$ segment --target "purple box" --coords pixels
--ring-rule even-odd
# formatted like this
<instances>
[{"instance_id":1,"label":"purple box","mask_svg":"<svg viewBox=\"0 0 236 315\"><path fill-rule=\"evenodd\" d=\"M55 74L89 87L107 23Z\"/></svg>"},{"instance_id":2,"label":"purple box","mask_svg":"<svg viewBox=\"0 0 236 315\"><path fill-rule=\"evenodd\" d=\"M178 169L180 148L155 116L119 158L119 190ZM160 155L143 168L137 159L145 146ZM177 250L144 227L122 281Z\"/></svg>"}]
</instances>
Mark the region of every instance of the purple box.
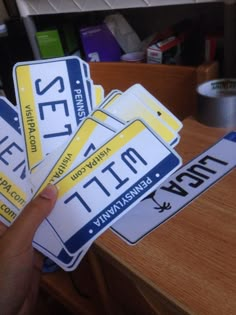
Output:
<instances>
[{"instance_id":1,"label":"purple box","mask_svg":"<svg viewBox=\"0 0 236 315\"><path fill-rule=\"evenodd\" d=\"M85 55L85 60L89 62L110 61L120 61L120 56L121 58L122 51L118 43L110 31L105 24L100 24L102 25L93 26L80 29L80 35Z\"/></svg>"}]
</instances>

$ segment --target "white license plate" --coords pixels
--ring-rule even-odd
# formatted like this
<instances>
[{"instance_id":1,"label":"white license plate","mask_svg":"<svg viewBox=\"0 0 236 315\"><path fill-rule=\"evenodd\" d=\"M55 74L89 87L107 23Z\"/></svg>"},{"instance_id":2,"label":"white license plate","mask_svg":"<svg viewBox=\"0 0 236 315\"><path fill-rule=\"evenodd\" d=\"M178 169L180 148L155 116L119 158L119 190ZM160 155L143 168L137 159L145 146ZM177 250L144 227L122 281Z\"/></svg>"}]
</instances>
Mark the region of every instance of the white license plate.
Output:
<instances>
[{"instance_id":1,"label":"white license plate","mask_svg":"<svg viewBox=\"0 0 236 315\"><path fill-rule=\"evenodd\" d=\"M72 132L91 111L91 105L83 65L78 57L69 57L65 58L53 59L46 61L37 61L29 63L19 63L14 66L14 77L16 94L20 108L19 113L21 122L21 126L24 133L27 155L28 166L30 170L40 162L42 161L45 156L65 141Z\"/></svg>"},{"instance_id":2,"label":"white license plate","mask_svg":"<svg viewBox=\"0 0 236 315\"><path fill-rule=\"evenodd\" d=\"M176 170L182 164L181 159L170 147L165 145L141 120L135 120L118 133L79 165L57 182L56 185L59 191L59 196L54 209L47 219L63 244L70 254L74 254L85 247L88 243L96 238L113 223L159 185L165 178Z\"/></svg>"},{"instance_id":3,"label":"white license plate","mask_svg":"<svg viewBox=\"0 0 236 315\"><path fill-rule=\"evenodd\" d=\"M164 181L157 189L157 190L138 204L128 213L124 216L112 226L113 231L130 244L134 244L142 239L142 238L176 214L206 190L208 189L236 166L236 132L231 132L221 139L211 147L178 170ZM234 188L232 185L232 192Z\"/></svg>"}]
</instances>

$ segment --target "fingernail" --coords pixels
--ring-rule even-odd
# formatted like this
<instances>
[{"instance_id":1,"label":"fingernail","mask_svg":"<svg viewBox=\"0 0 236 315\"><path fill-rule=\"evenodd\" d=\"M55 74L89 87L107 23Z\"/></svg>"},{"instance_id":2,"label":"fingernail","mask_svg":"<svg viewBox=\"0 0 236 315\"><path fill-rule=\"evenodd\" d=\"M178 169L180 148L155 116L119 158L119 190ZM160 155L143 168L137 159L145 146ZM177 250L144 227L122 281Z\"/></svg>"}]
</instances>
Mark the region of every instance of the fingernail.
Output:
<instances>
[{"instance_id":1,"label":"fingernail","mask_svg":"<svg viewBox=\"0 0 236 315\"><path fill-rule=\"evenodd\" d=\"M42 198L50 200L55 198L57 194L57 189L55 185L49 184L48 184L44 190L40 193L40 195Z\"/></svg>"}]
</instances>

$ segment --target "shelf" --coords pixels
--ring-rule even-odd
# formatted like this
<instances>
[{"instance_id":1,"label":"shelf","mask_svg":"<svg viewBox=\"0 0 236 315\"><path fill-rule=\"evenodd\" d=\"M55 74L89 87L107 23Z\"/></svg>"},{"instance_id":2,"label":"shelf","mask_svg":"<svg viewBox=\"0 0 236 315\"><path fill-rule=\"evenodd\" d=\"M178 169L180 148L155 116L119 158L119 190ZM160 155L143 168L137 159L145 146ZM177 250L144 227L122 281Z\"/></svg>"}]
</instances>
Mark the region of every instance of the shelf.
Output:
<instances>
[{"instance_id":1,"label":"shelf","mask_svg":"<svg viewBox=\"0 0 236 315\"><path fill-rule=\"evenodd\" d=\"M220 0L216 1L208 0L98 0L94 1L90 0L68 0L64 1L52 0L17 0L17 5L21 16L24 17L32 15L55 14L63 13L78 12L98 11L107 10L121 9L132 8L151 7L169 5L192 4L207 2L223 2Z\"/></svg>"},{"instance_id":2,"label":"shelf","mask_svg":"<svg viewBox=\"0 0 236 315\"><path fill-rule=\"evenodd\" d=\"M89 0L23 0L15 0L26 31L32 50L34 59L41 59L41 58L37 42L36 41L35 34L37 31L35 21L35 16L46 15L51 15L71 13L79 13L95 11L103 11L124 9L147 8L152 8L160 6L183 5L190 5L208 3L223 3L223 0L97 0L95 1Z\"/></svg>"}]
</instances>

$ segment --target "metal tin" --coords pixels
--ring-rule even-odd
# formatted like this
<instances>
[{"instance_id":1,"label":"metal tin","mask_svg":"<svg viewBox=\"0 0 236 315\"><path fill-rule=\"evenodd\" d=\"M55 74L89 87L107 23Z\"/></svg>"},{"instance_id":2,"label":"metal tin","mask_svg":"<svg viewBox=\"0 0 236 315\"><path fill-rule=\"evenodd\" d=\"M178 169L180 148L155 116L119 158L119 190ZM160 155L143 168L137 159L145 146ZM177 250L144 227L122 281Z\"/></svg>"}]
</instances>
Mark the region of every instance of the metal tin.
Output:
<instances>
[{"instance_id":1,"label":"metal tin","mask_svg":"<svg viewBox=\"0 0 236 315\"><path fill-rule=\"evenodd\" d=\"M200 122L209 126L227 128L236 127L236 79L218 79L216 80L208 81L202 84L197 87L198 101L197 118Z\"/></svg>"}]
</instances>

